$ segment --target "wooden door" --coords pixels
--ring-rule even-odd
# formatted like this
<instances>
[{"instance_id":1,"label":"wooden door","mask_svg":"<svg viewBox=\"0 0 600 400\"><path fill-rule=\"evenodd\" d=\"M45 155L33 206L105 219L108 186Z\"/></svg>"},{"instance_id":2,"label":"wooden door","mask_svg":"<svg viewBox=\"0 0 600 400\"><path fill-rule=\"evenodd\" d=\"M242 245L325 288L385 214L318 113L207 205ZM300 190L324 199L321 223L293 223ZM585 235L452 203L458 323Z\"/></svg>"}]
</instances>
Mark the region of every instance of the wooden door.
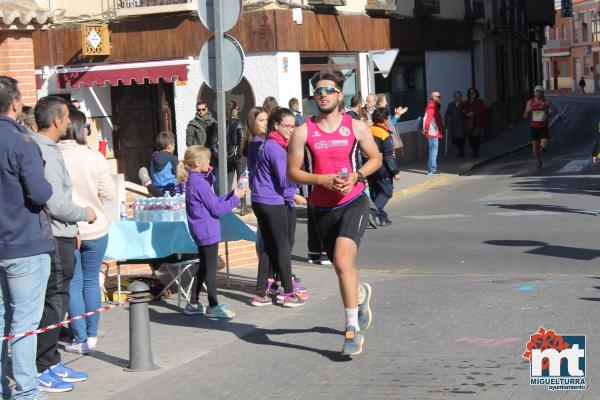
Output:
<instances>
[{"instance_id":1,"label":"wooden door","mask_svg":"<svg viewBox=\"0 0 600 400\"><path fill-rule=\"evenodd\" d=\"M157 90L156 85L145 84L141 85L120 86L112 87L111 92L113 110L115 147L119 173L123 173L128 181L139 183L138 172L141 167L148 167L155 145L155 138L160 129Z\"/></svg>"}]
</instances>

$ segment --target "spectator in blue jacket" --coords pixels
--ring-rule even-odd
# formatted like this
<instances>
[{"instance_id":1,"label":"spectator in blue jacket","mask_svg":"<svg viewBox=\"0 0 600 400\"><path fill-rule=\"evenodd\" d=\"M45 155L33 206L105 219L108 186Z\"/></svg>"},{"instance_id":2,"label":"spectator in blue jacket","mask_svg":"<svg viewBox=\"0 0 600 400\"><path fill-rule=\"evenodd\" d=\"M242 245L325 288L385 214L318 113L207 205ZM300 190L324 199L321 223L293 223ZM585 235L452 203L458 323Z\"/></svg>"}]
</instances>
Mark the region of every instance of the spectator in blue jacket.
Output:
<instances>
[{"instance_id":1,"label":"spectator in blue jacket","mask_svg":"<svg viewBox=\"0 0 600 400\"><path fill-rule=\"evenodd\" d=\"M175 147L175 137L173 133L166 131L162 131L157 135L156 142L156 146L158 150L153 153L150 168L152 184L162 193L170 192L171 196L176 194L176 173L179 162L178 158L174 155Z\"/></svg>"},{"instance_id":2,"label":"spectator in blue jacket","mask_svg":"<svg viewBox=\"0 0 600 400\"><path fill-rule=\"evenodd\" d=\"M47 283L50 272L50 254L54 249L50 222L44 211L44 206L52 194L52 186L45 180L43 161L39 148L27 134L27 130L16 122L22 108L21 96L16 79L0 75L0 205L0 312L0 332L18 334L36 329L41 319ZM22 398L35 399L39 397L37 381L36 357L37 335L10 340L12 355L12 375L16 383L12 391L9 385L8 350L9 341L1 341L2 351L0 380L3 398Z\"/></svg>"}]
</instances>

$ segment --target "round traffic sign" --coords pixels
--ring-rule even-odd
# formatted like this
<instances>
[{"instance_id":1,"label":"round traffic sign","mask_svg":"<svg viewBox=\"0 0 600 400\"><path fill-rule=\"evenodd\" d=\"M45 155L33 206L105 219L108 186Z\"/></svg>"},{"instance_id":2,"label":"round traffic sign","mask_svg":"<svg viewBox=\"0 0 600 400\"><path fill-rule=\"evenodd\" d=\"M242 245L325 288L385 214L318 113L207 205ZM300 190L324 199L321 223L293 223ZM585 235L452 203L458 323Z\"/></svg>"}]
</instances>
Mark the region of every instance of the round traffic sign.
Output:
<instances>
[{"instance_id":1,"label":"round traffic sign","mask_svg":"<svg viewBox=\"0 0 600 400\"><path fill-rule=\"evenodd\" d=\"M223 90L227 91L232 89L241 81L244 70L244 53L242 47L236 39L228 35L224 35L223 48L223 61L222 65L223 77ZM216 71L219 66L216 65L216 57L215 38L213 36L204 44L200 52L199 60L200 64L200 71L204 80L211 89L216 90Z\"/></svg>"},{"instance_id":2,"label":"round traffic sign","mask_svg":"<svg viewBox=\"0 0 600 400\"><path fill-rule=\"evenodd\" d=\"M223 24L222 31L226 32L233 28L237 23L240 17L242 9L242 0L200 0L198 3L198 14L201 21L208 29L214 32L216 27L216 22L214 16L214 9L216 1L220 3L220 12L221 10Z\"/></svg>"}]
</instances>

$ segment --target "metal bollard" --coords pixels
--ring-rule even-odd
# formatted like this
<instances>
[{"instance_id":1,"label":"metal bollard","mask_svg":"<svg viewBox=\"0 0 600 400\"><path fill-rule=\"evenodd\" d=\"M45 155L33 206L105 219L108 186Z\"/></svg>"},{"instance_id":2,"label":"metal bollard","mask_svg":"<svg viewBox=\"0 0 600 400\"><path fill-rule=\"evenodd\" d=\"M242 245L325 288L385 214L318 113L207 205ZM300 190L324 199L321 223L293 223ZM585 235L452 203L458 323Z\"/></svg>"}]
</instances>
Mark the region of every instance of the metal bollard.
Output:
<instances>
[{"instance_id":1,"label":"metal bollard","mask_svg":"<svg viewBox=\"0 0 600 400\"><path fill-rule=\"evenodd\" d=\"M154 364L151 347L151 340L149 319L148 302L150 298L149 288L146 283L139 281L134 281L129 284L128 289L131 298L129 302L129 366L125 370L131 372L140 372L160 369Z\"/></svg>"}]
</instances>

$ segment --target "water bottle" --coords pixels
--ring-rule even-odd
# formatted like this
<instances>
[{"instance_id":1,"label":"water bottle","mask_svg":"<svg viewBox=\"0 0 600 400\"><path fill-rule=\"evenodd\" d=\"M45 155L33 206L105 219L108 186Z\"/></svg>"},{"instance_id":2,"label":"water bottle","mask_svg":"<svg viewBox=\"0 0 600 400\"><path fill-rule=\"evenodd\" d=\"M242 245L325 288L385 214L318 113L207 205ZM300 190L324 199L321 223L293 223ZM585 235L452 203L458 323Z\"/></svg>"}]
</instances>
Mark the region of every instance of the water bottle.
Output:
<instances>
[{"instance_id":1,"label":"water bottle","mask_svg":"<svg viewBox=\"0 0 600 400\"><path fill-rule=\"evenodd\" d=\"M127 220L128 217L127 212L127 206L125 201L122 201L120 205L120 220L124 221Z\"/></svg>"},{"instance_id":2,"label":"water bottle","mask_svg":"<svg viewBox=\"0 0 600 400\"><path fill-rule=\"evenodd\" d=\"M132 205L133 215L133 219L134 221L138 221L139 214L138 216L139 210L139 199L135 198L133 203Z\"/></svg>"},{"instance_id":3,"label":"water bottle","mask_svg":"<svg viewBox=\"0 0 600 400\"><path fill-rule=\"evenodd\" d=\"M345 181L345 180L349 179L349 175L350 176L347 168L345 167L343 167L337 176L341 179Z\"/></svg>"},{"instance_id":4,"label":"water bottle","mask_svg":"<svg viewBox=\"0 0 600 400\"><path fill-rule=\"evenodd\" d=\"M241 175L238 181L237 186L238 189L244 189L248 186L249 178L249 171L246 169Z\"/></svg>"},{"instance_id":5,"label":"water bottle","mask_svg":"<svg viewBox=\"0 0 600 400\"><path fill-rule=\"evenodd\" d=\"M139 216L137 220L141 222L146 222L147 220L147 200L145 199L141 199L140 202L139 206L138 211Z\"/></svg>"},{"instance_id":6,"label":"water bottle","mask_svg":"<svg viewBox=\"0 0 600 400\"><path fill-rule=\"evenodd\" d=\"M156 198L152 198L150 199L149 212L149 221L151 222L155 222L158 220L157 217L157 203Z\"/></svg>"},{"instance_id":7,"label":"water bottle","mask_svg":"<svg viewBox=\"0 0 600 400\"><path fill-rule=\"evenodd\" d=\"M161 220L164 222L168 222L171 221L172 210L171 207L171 198L170 193L171 192L167 191L162 199L162 216Z\"/></svg>"},{"instance_id":8,"label":"water bottle","mask_svg":"<svg viewBox=\"0 0 600 400\"><path fill-rule=\"evenodd\" d=\"M180 203L180 211L179 218L182 222L183 221L187 220L186 201L185 198L185 194L181 194L180 197L179 201Z\"/></svg>"}]
</instances>

